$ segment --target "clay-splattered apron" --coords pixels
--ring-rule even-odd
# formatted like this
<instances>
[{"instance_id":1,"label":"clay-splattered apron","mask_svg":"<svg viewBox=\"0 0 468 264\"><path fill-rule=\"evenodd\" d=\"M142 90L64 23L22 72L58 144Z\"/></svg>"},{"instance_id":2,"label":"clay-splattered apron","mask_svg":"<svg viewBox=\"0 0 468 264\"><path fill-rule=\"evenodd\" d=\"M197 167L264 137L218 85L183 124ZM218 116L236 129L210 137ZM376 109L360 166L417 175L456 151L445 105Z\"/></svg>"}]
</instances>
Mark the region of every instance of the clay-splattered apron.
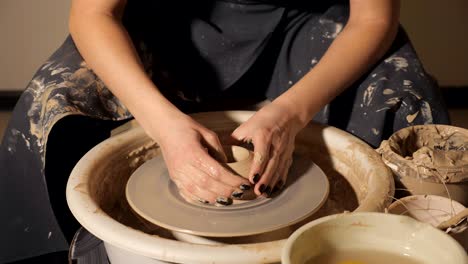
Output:
<instances>
[{"instance_id":1,"label":"clay-splattered apron","mask_svg":"<svg viewBox=\"0 0 468 264\"><path fill-rule=\"evenodd\" d=\"M307 5L290 3L286 5L252 1L233 1L203 1L197 4L161 3L154 1L129 1L124 21L149 75L168 98L186 112L212 110L237 100L250 102L279 96L318 63L323 54L345 25L348 17L348 6L335 3L318 4L313 1ZM69 37L65 42L38 71L17 104L0 149L0 206L2 213L0 220L0 263L68 249L68 242L78 226L68 210L65 200L65 185L69 174L75 163L86 151L109 135L109 131L121 121L131 118L130 114L86 65ZM317 114L316 121L336 126L359 137L374 147L396 130L410 125L430 123L449 123L448 117L436 85L425 72L404 32L401 30L386 56L356 83Z\"/></svg>"}]
</instances>

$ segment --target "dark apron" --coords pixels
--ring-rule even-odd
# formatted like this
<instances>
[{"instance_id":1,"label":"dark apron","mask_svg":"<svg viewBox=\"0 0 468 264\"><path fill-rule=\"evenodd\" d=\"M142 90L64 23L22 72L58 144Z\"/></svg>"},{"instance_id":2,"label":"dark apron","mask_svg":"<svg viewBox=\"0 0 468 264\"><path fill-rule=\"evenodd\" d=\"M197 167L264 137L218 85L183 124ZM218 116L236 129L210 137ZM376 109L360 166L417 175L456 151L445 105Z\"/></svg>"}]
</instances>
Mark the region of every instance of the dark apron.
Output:
<instances>
[{"instance_id":1,"label":"dark apron","mask_svg":"<svg viewBox=\"0 0 468 264\"><path fill-rule=\"evenodd\" d=\"M348 16L348 6L326 2L319 5L311 0L309 4L254 1L206 1L190 3L158 3L154 1L129 1L124 21L148 73L161 91L184 112L216 110L227 107L241 108L243 103L277 98L316 65L331 43L346 23ZM3 213L0 219L0 263L67 250L74 233L79 226L69 211L65 199L65 184L74 165L85 152L109 136L110 129L133 117L86 65L70 37L37 72L16 105L0 149L0 207ZM396 130L410 125L434 123L449 124L448 115L436 85L424 70L405 34L401 29L390 50L370 71L316 115L315 121L332 125L352 133L374 147Z\"/></svg>"}]
</instances>

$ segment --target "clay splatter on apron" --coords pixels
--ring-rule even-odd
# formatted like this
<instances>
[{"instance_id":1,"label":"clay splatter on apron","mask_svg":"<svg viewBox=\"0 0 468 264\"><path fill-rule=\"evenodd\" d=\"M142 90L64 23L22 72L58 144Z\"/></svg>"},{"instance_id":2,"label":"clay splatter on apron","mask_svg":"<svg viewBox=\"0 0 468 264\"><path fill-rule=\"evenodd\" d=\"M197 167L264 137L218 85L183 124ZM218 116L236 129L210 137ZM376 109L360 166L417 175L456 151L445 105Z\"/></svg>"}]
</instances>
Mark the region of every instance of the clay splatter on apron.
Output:
<instances>
[{"instance_id":1,"label":"clay splatter on apron","mask_svg":"<svg viewBox=\"0 0 468 264\"><path fill-rule=\"evenodd\" d=\"M324 53L346 25L349 11L348 6L336 3L324 3L312 13L307 7L295 8L292 3L286 6L260 1L215 1L205 4L187 3L190 7L180 10L180 6L169 2L163 4L157 1L129 1L124 22L134 42L147 73L166 96L178 106L184 103L198 105L219 101L232 95L232 90L238 90L237 95L256 93L271 101L283 93L319 62ZM37 72L18 102L0 148L0 205L9 215L0 219L2 234L0 244L5 246L0 254L0 262L14 261L18 256L27 257L69 249L63 230L69 220L60 217L68 212L51 206L57 200L65 201L64 194L58 198L49 193L48 185L52 182L62 182L61 191L74 164L67 164L68 171L55 175L46 175L47 166L64 165L60 162L52 165L47 149L58 136L53 132L59 127L71 136L61 135L63 150L55 155L61 156L65 162L76 153L73 148L66 148L70 143L89 144L88 140L102 140L102 130L109 128L114 122L131 118L130 113L83 61L72 40L68 38L65 42ZM448 116L436 85L425 72L404 32L401 28L388 53L356 82L315 116L315 121L332 125L352 133L374 147L396 130L413 124L448 123ZM90 122L64 123L67 118L79 115ZM82 131L88 137L82 138L73 131ZM213 8L211 13L201 8ZM315 0L308 5L318 5Z\"/></svg>"}]
</instances>

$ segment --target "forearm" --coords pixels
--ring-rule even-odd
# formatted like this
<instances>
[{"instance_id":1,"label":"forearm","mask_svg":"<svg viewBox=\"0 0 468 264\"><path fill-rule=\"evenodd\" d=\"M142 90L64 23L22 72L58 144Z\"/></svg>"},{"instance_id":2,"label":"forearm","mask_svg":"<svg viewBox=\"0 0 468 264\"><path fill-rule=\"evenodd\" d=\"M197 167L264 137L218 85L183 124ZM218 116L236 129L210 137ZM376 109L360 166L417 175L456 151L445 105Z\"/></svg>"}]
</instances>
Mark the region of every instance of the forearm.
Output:
<instances>
[{"instance_id":1,"label":"forearm","mask_svg":"<svg viewBox=\"0 0 468 264\"><path fill-rule=\"evenodd\" d=\"M106 85L122 102L142 125L146 131L156 131L151 127L155 118L160 120L178 112L177 108L170 103L159 91L145 72L141 62L129 36L125 29L116 15L92 10L84 12L82 11L78 14L72 9L70 16L70 31L79 51L87 63ZM160 135L151 135L157 137Z\"/></svg>"},{"instance_id":2,"label":"forearm","mask_svg":"<svg viewBox=\"0 0 468 264\"><path fill-rule=\"evenodd\" d=\"M383 23L370 21L366 23L361 22L357 23L350 22L339 35L331 45L318 64L292 87L274 102L284 105L290 109L294 109L293 114L297 116L300 120L304 124L311 120L318 111L359 78L387 51L394 39L398 28L398 23Z\"/></svg>"}]
</instances>

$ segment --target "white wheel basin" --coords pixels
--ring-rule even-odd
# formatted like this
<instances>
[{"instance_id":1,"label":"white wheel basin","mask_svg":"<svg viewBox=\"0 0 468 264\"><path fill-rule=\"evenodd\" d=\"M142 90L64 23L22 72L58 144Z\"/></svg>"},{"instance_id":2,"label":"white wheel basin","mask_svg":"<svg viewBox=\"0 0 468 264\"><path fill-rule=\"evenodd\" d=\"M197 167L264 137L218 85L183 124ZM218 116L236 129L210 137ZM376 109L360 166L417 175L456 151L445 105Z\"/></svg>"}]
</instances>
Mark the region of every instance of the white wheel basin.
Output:
<instances>
[{"instance_id":1,"label":"white wheel basin","mask_svg":"<svg viewBox=\"0 0 468 264\"><path fill-rule=\"evenodd\" d=\"M145 133L142 128L134 128L110 138L101 143L88 152L76 165L70 176L66 191L68 204L72 212L81 225L105 243L111 263L163 263L168 262L187 263L279 263L281 250L289 234L304 223L274 233L222 241L219 245L204 245L178 241L166 230L149 224L132 213L125 199L125 184L132 172L146 160L160 154L158 147ZM296 139L296 150L310 155L330 179L330 195L325 205L309 221L320 216L346 211L383 211L389 204L394 192L392 172L384 165L378 153L362 141L347 133L335 128L312 124L300 133ZM192 115L195 119L219 134L227 134L249 118L255 112L245 111L230 111L226 112L203 113Z\"/></svg>"}]
</instances>

